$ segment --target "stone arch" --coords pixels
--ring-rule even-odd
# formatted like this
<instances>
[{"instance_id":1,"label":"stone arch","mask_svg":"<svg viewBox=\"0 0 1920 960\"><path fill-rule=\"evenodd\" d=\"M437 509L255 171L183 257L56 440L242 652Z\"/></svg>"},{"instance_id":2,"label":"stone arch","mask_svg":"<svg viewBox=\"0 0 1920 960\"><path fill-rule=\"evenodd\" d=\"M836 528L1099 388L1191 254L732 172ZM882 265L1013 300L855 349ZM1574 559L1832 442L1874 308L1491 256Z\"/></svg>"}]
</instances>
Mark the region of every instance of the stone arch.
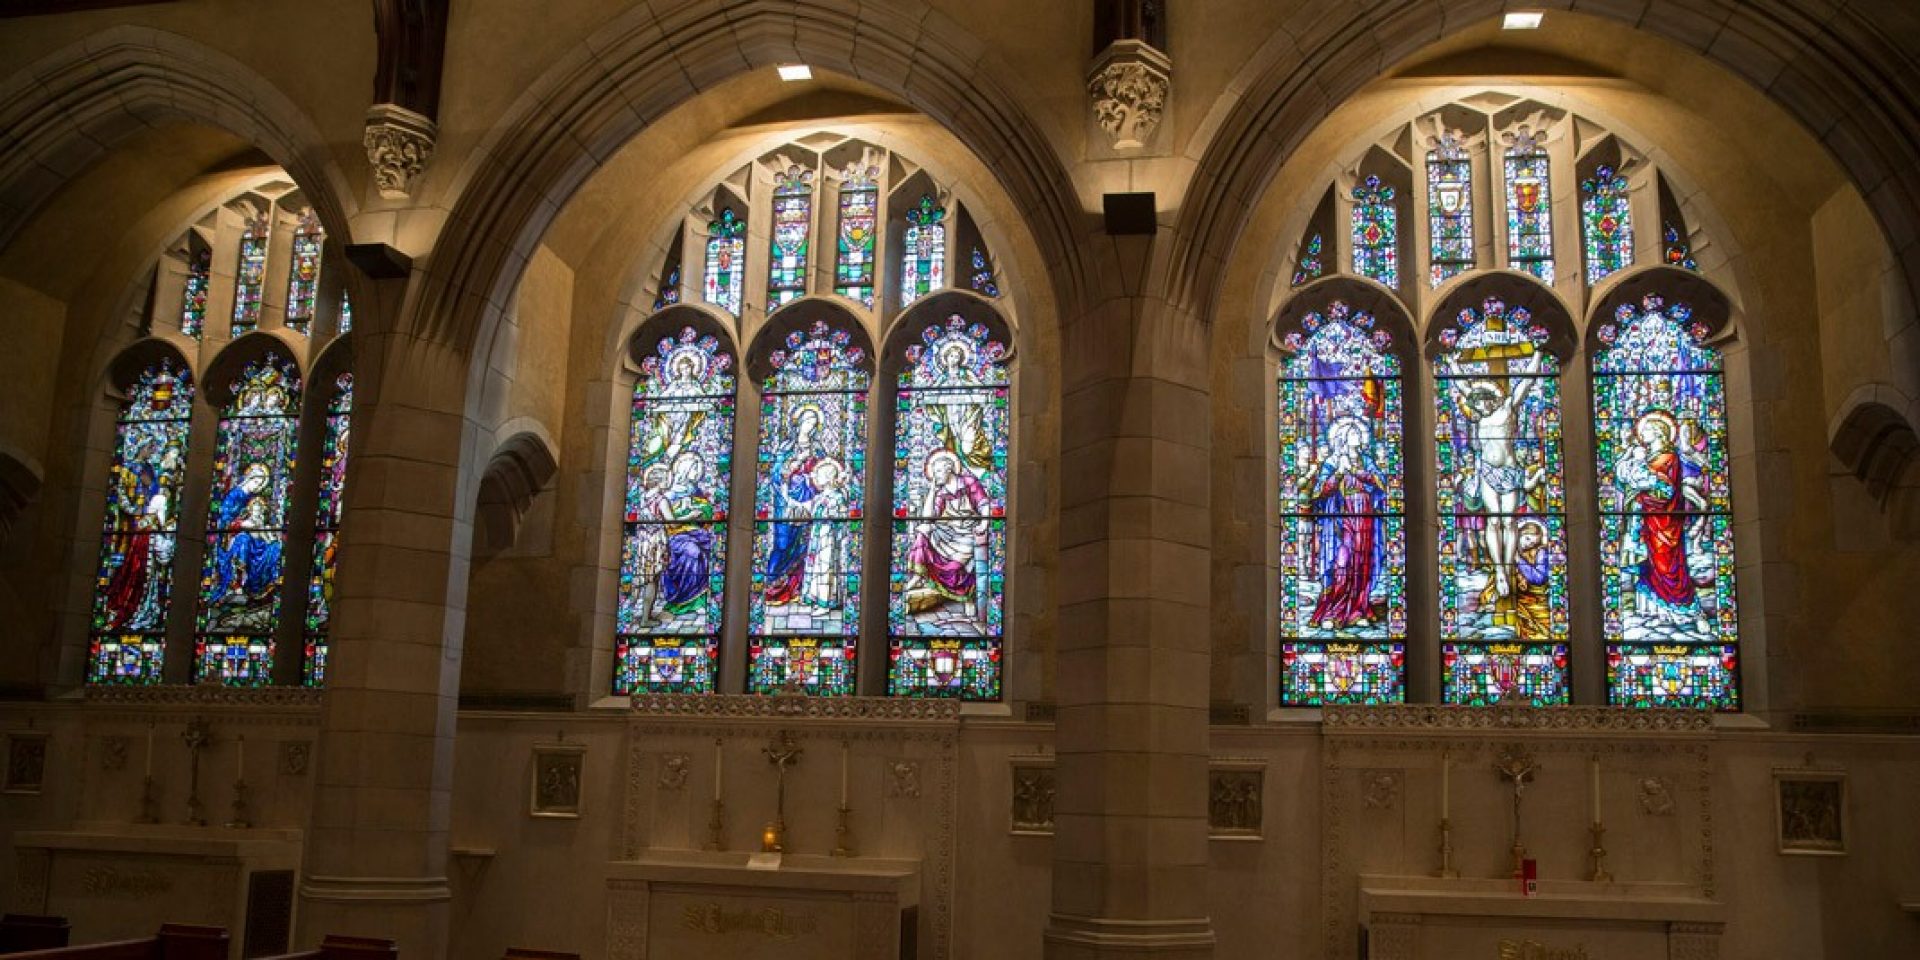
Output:
<instances>
[{"instance_id":1,"label":"stone arch","mask_svg":"<svg viewBox=\"0 0 1920 960\"><path fill-rule=\"evenodd\" d=\"M201 376L201 401L217 412L230 400L231 380L251 361L259 359L270 353L277 354L292 365L301 378L301 390L303 399L311 385L308 381L312 365L303 361L303 351L290 341L293 335L282 331L255 330L237 338L209 362Z\"/></svg>"},{"instance_id":2,"label":"stone arch","mask_svg":"<svg viewBox=\"0 0 1920 960\"><path fill-rule=\"evenodd\" d=\"M546 74L475 151L459 178L448 248L437 252L415 315L423 333L458 344L477 342L506 308L522 265L563 202L610 155L648 123L724 80L751 70L797 60L859 79L896 94L949 129L980 156L994 157L1002 185L1025 211L1063 302L1072 304L1093 280L1082 250L1083 218L1068 176L1042 134L988 67L989 53L959 24L914 2L907 11L864 6L854 13L824 0L749 0L725 9L679 10L667 17L642 6L613 20Z\"/></svg>"},{"instance_id":3,"label":"stone arch","mask_svg":"<svg viewBox=\"0 0 1920 960\"><path fill-rule=\"evenodd\" d=\"M18 72L0 91L0 128L17 132L14 147L0 162L0 247L4 247L66 180L139 131L161 122L182 121L220 127L261 149L304 188L331 236L348 239L350 219L357 209L346 180L317 125L270 82L237 60L191 39L147 27L119 25L61 49Z\"/></svg>"},{"instance_id":4,"label":"stone arch","mask_svg":"<svg viewBox=\"0 0 1920 960\"><path fill-rule=\"evenodd\" d=\"M10 444L0 443L0 545L4 545L15 523L37 498L45 475L44 469L37 460Z\"/></svg>"},{"instance_id":5,"label":"stone arch","mask_svg":"<svg viewBox=\"0 0 1920 960\"><path fill-rule=\"evenodd\" d=\"M1430 362L1435 355L1442 332L1452 326L1456 315L1467 308L1477 309L1488 298L1500 299L1510 308L1523 308L1552 332L1545 347L1556 356L1565 375L1567 365L1574 355L1578 337L1574 315L1559 294L1529 274L1510 269L1478 270L1444 285L1430 310L1423 332L1426 359Z\"/></svg>"},{"instance_id":6,"label":"stone arch","mask_svg":"<svg viewBox=\"0 0 1920 960\"><path fill-rule=\"evenodd\" d=\"M1643 30L1693 51L1751 83L1830 147L1836 160L1871 206L1912 289L1920 290L1920 190L1920 121L1892 110L1846 112L1847 103L1904 104L1918 100L1911 64L1899 58L1866 11L1789 2L1729 6L1705 0L1651 0L1647 4L1583 7L1581 12ZM1302 7L1255 56L1232 90L1244 91L1235 102L1218 104L1199 131L1207 140L1173 232L1161 282L1173 301L1211 319L1227 252L1236 244L1252 211L1241 198L1257 195L1330 107L1355 93L1392 64L1495 13L1467 0L1436 3L1358 5L1331 16L1318 7Z\"/></svg>"},{"instance_id":7,"label":"stone arch","mask_svg":"<svg viewBox=\"0 0 1920 960\"><path fill-rule=\"evenodd\" d=\"M1708 324L1710 331L1708 339L1715 341L1739 335L1735 322L1739 313L1729 295L1710 280L1692 271L1660 264L1626 269L1609 278L1599 289L1588 311L1583 328L1587 351L1591 354L1599 326L1623 305L1638 304L1645 295L1657 294L1669 303L1685 303L1692 309L1694 320Z\"/></svg>"},{"instance_id":8,"label":"stone arch","mask_svg":"<svg viewBox=\"0 0 1920 960\"><path fill-rule=\"evenodd\" d=\"M518 418L502 426L501 432L507 436L495 448L480 479L474 516L476 554L481 557L494 555L513 546L521 523L538 495L548 487L558 468L558 447L545 427L529 418Z\"/></svg>"},{"instance_id":9,"label":"stone arch","mask_svg":"<svg viewBox=\"0 0 1920 960\"><path fill-rule=\"evenodd\" d=\"M1856 388L1829 423L1829 447L1843 468L1864 484L1870 496L1887 513L1891 532L1896 538L1910 541L1920 539L1920 403L1887 384L1873 382Z\"/></svg>"}]
</instances>

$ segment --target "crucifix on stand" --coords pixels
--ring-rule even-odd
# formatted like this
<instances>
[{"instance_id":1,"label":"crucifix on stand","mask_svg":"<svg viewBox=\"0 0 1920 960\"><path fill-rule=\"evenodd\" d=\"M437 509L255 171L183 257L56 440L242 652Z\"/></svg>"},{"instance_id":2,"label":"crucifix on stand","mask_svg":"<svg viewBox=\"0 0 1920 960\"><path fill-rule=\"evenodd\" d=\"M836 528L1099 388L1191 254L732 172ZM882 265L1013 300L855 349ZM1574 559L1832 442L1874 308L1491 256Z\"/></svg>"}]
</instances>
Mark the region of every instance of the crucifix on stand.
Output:
<instances>
[{"instance_id":1,"label":"crucifix on stand","mask_svg":"<svg viewBox=\"0 0 1920 960\"><path fill-rule=\"evenodd\" d=\"M1523 791L1532 780L1538 765L1527 753L1510 748L1503 752L1493 766L1499 776L1513 785L1513 824L1512 837L1513 877L1520 878L1523 874L1526 849L1521 836L1521 821Z\"/></svg>"},{"instance_id":2,"label":"crucifix on stand","mask_svg":"<svg viewBox=\"0 0 1920 960\"><path fill-rule=\"evenodd\" d=\"M762 838L762 851L770 853L784 852L786 826L784 820L785 779L789 768L797 763L803 749L795 741L790 731L782 730L763 750L769 762L777 768L776 817L767 825Z\"/></svg>"},{"instance_id":3,"label":"crucifix on stand","mask_svg":"<svg viewBox=\"0 0 1920 960\"><path fill-rule=\"evenodd\" d=\"M194 826L206 826L202 802L198 794L198 776L201 751L210 746L213 741L211 730L204 718L195 717L186 726L182 733L182 738L189 751L190 759L190 777L186 821Z\"/></svg>"}]
</instances>

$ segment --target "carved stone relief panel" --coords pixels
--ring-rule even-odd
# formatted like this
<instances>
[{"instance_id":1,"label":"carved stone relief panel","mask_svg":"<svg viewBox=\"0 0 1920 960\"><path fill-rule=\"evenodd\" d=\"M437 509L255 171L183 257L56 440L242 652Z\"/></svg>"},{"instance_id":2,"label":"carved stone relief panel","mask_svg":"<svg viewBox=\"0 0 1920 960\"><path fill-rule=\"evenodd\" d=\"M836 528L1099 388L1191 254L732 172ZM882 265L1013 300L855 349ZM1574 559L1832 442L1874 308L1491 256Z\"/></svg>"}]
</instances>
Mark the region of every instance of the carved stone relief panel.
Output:
<instances>
[{"instance_id":1,"label":"carved stone relief panel","mask_svg":"<svg viewBox=\"0 0 1920 960\"><path fill-rule=\"evenodd\" d=\"M282 742L280 752L280 773L289 776L304 776L308 769L311 755L311 742L302 740Z\"/></svg>"},{"instance_id":2,"label":"carved stone relief panel","mask_svg":"<svg viewBox=\"0 0 1920 960\"><path fill-rule=\"evenodd\" d=\"M104 771L117 771L125 768L129 746L128 737L120 735L109 735L100 738L100 769Z\"/></svg>"},{"instance_id":3,"label":"carved stone relief panel","mask_svg":"<svg viewBox=\"0 0 1920 960\"><path fill-rule=\"evenodd\" d=\"M1370 769L1359 771L1366 809L1388 811L1398 807L1403 785L1403 772L1396 769Z\"/></svg>"},{"instance_id":4,"label":"carved stone relief panel","mask_svg":"<svg viewBox=\"0 0 1920 960\"><path fill-rule=\"evenodd\" d=\"M1845 772L1803 769L1776 769L1773 774L1776 800L1777 849L1783 854L1816 855L1844 855L1847 851L1849 825L1847 821L1846 776Z\"/></svg>"},{"instance_id":5,"label":"carved stone relief panel","mask_svg":"<svg viewBox=\"0 0 1920 960\"><path fill-rule=\"evenodd\" d=\"M893 759L886 762L886 797L890 799L918 799L921 795L921 786L920 765L918 761L903 759Z\"/></svg>"},{"instance_id":6,"label":"carved stone relief panel","mask_svg":"<svg viewBox=\"0 0 1920 960\"><path fill-rule=\"evenodd\" d=\"M561 818L578 818L581 814L582 783L584 768L585 744L556 743L536 744L533 749L533 767L530 788L530 815L536 817Z\"/></svg>"},{"instance_id":7,"label":"carved stone relief panel","mask_svg":"<svg viewBox=\"0 0 1920 960\"><path fill-rule=\"evenodd\" d=\"M6 734L6 764L4 772L4 781L0 783L0 792L11 794L40 794L43 788L48 750L48 735L38 731L13 731Z\"/></svg>"},{"instance_id":8,"label":"carved stone relief panel","mask_svg":"<svg viewBox=\"0 0 1920 960\"><path fill-rule=\"evenodd\" d=\"M1210 763L1208 775L1208 812L1209 836L1215 838L1257 838L1262 835L1264 799L1264 762L1256 760L1215 760Z\"/></svg>"},{"instance_id":9,"label":"carved stone relief panel","mask_svg":"<svg viewBox=\"0 0 1920 960\"><path fill-rule=\"evenodd\" d=\"M685 788L691 767L691 755L684 752L660 754L658 761L658 770L656 782L658 789L666 791L678 791Z\"/></svg>"},{"instance_id":10,"label":"carved stone relief panel","mask_svg":"<svg viewBox=\"0 0 1920 960\"><path fill-rule=\"evenodd\" d=\"M1029 759L1015 758L1011 761L1010 830L1014 834L1051 835L1054 830L1054 807L1057 790L1056 773L1051 759Z\"/></svg>"}]
</instances>

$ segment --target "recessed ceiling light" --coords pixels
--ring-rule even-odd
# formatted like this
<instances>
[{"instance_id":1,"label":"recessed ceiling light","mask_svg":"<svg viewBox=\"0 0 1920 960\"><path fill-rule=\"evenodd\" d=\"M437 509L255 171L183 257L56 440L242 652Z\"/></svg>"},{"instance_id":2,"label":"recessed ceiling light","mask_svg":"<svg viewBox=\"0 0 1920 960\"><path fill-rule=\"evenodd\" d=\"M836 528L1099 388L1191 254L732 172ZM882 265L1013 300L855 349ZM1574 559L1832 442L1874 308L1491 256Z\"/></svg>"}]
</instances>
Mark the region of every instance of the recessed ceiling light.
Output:
<instances>
[{"instance_id":1,"label":"recessed ceiling light","mask_svg":"<svg viewBox=\"0 0 1920 960\"><path fill-rule=\"evenodd\" d=\"M1503 30L1529 30L1538 29L1542 22L1544 13L1537 12L1509 12L1504 15L1503 24Z\"/></svg>"},{"instance_id":2,"label":"recessed ceiling light","mask_svg":"<svg viewBox=\"0 0 1920 960\"><path fill-rule=\"evenodd\" d=\"M812 76L810 67L804 64L778 65L777 70L782 80L789 82L810 80Z\"/></svg>"}]
</instances>

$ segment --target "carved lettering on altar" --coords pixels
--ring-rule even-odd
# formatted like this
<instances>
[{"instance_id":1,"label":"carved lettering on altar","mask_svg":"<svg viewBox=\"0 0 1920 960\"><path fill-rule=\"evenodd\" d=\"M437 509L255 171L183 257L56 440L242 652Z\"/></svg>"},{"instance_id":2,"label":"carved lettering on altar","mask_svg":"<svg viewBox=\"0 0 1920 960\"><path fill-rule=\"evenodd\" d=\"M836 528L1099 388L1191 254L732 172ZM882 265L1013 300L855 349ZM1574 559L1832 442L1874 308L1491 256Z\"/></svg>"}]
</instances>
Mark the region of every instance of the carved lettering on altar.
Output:
<instances>
[{"instance_id":1,"label":"carved lettering on altar","mask_svg":"<svg viewBox=\"0 0 1920 960\"><path fill-rule=\"evenodd\" d=\"M777 941L792 941L801 936L817 934L819 927L818 917L809 913L794 913L772 906L759 909L729 909L718 903L689 905L683 910L682 925L688 930L717 935L741 932L758 934Z\"/></svg>"},{"instance_id":2,"label":"carved lettering on altar","mask_svg":"<svg viewBox=\"0 0 1920 960\"><path fill-rule=\"evenodd\" d=\"M1569 948L1552 947L1530 939L1522 940L1503 938L1498 945L1498 960L1594 960L1582 944Z\"/></svg>"},{"instance_id":3,"label":"carved lettering on altar","mask_svg":"<svg viewBox=\"0 0 1920 960\"><path fill-rule=\"evenodd\" d=\"M170 891L173 885L165 876L150 872L123 872L111 867L96 867L87 870L81 877L80 886L82 891L90 896L109 897L145 898Z\"/></svg>"}]
</instances>

